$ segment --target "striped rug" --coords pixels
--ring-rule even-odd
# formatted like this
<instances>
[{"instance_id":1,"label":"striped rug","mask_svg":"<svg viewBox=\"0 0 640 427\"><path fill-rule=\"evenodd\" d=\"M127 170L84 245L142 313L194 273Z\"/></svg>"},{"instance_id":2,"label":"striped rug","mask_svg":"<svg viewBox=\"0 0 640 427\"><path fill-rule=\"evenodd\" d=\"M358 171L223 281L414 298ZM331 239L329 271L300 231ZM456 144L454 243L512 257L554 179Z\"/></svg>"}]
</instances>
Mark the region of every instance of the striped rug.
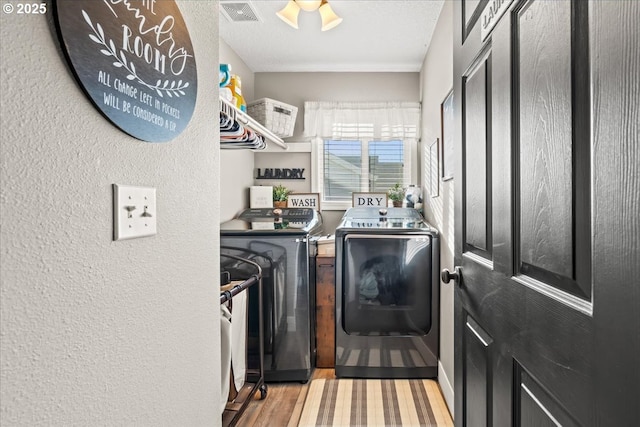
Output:
<instances>
[{"instance_id":1,"label":"striped rug","mask_svg":"<svg viewBox=\"0 0 640 427\"><path fill-rule=\"evenodd\" d=\"M454 426L436 382L432 380L377 380L345 379L316 379L311 382L298 426L420 426Z\"/></svg>"}]
</instances>

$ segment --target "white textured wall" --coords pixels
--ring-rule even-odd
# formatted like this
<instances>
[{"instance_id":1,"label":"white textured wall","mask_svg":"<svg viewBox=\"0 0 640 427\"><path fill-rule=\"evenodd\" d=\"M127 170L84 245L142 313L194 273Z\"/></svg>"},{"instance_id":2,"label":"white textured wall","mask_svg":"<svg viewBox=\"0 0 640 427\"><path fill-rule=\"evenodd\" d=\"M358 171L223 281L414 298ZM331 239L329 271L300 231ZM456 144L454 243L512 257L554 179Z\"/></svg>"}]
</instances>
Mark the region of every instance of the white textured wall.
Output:
<instances>
[{"instance_id":1,"label":"white textured wall","mask_svg":"<svg viewBox=\"0 0 640 427\"><path fill-rule=\"evenodd\" d=\"M254 152L249 150L221 150L221 165L220 169L222 197L221 210L221 221L232 219L238 212L249 207L248 188L253 184ZM221 38L219 42L220 56L220 63L230 63L232 73L240 76L242 92L245 100L250 101L254 99L254 74L243 61Z\"/></svg>"},{"instance_id":2,"label":"white textured wall","mask_svg":"<svg viewBox=\"0 0 640 427\"><path fill-rule=\"evenodd\" d=\"M198 102L189 127L176 140L158 144L141 142L121 132L100 115L75 82L60 51L51 17L0 14L1 54L1 260L0 425L7 426L66 425L179 425L190 426L219 424L219 313L217 309L219 161L217 129L217 88L211 75L218 62L218 11L212 2L178 1L191 35L198 67ZM158 235L150 238L112 242L112 183L152 186L157 188Z\"/></svg>"},{"instance_id":3,"label":"white textured wall","mask_svg":"<svg viewBox=\"0 0 640 427\"><path fill-rule=\"evenodd\" d=\"M439 17L421 72L422 132L421 149L428 149L428 145L441 136L440 105L453 86L453 2L446 1ZM439 180L439 197L432 198L425 192L424 202L425 217L441 232L441 268L453 269L454 247L454 180L443 182ZM440 363L445 376L439 375L441 386L450 409L453 414L454 348L454 319L453 312L454 290L452 285L441 283L440 344ZM422 183L427 182L423 164Z\"/></svg>"},{"instance_id":4,"label":"white textured wall","mask_svg":"<svg viewBox=\"0 0 640 427\"><path fill-rule=\"evenodd\" d=\"M243 96L247 102L254 100L254 87L255 77L254 73L229 45L221 38L219 40L219 62L230 64L232 74L235 74L239 76L241 80L241 87Z\"/></svg>"}]
</instances>

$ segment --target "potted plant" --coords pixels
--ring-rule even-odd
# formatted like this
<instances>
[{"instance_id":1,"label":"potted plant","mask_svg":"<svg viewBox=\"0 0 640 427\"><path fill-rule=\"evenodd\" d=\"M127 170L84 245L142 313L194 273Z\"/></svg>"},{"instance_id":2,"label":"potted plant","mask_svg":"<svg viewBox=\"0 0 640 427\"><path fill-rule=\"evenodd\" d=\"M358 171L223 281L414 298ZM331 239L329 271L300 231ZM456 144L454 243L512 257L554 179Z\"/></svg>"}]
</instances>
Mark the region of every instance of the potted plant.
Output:
<instances>
[{"instance_id":1,"label":"potted plant","mask_svg":"<svg viewBox=\"0 0 640 427\"><path fill-rule=\"evenodd\" d=\"M283 185L278 185L273 187L273 197L274 207L283 208L287 206L288 195L292 192Z\"/></svg>"},{"instance_id":2,"label":"potted plant","mask_svg":"<svg viewBox=\"0 0 640 427\"><path fill-rule=\"evenodd\" d=\"M387 193L390 200L391 199L394 207L402 207L404 196L405 198L405 190L400 183L396 183L393 187L390 188Z\"/></svg>"}]
</instances>

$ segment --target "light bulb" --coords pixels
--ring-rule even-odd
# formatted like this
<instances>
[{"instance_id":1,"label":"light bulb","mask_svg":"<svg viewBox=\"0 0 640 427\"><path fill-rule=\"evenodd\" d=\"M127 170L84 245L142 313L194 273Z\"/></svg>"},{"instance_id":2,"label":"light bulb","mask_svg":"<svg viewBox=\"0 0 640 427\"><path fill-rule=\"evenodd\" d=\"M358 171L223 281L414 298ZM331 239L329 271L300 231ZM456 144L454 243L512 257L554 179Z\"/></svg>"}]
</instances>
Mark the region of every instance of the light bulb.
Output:
<instances>
[{"instance_id":1,"label":"light bulb","mask_svg":"<svg viewBox=\"0 0 640 427\"><path fill-rule=\"evenodd\" d=\"M316 10L320 7L322 0L296 0L297 5L303 10L311 12Z\"/></svg>"}]
</instances>

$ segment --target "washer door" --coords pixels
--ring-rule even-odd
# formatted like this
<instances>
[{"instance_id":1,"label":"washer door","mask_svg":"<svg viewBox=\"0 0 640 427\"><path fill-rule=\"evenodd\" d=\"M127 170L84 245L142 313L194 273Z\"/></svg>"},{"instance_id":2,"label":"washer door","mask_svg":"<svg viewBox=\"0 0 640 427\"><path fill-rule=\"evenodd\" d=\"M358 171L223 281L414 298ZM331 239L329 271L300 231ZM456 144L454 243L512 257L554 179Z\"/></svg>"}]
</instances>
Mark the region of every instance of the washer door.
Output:
<instances>
[{"instance_id":1,"label":"washer door","mask_svg":"<svg viewBox=\"0 0 640 427\"><path fill-rule=\"evenodd\" d=\"M371 235L357 234L344 237L342 278L343 288L343 328L346 333L352 335L426 335L431 328L431 285L432 270L431 259L431 235Z\"/></svg>"}]
</instances>

